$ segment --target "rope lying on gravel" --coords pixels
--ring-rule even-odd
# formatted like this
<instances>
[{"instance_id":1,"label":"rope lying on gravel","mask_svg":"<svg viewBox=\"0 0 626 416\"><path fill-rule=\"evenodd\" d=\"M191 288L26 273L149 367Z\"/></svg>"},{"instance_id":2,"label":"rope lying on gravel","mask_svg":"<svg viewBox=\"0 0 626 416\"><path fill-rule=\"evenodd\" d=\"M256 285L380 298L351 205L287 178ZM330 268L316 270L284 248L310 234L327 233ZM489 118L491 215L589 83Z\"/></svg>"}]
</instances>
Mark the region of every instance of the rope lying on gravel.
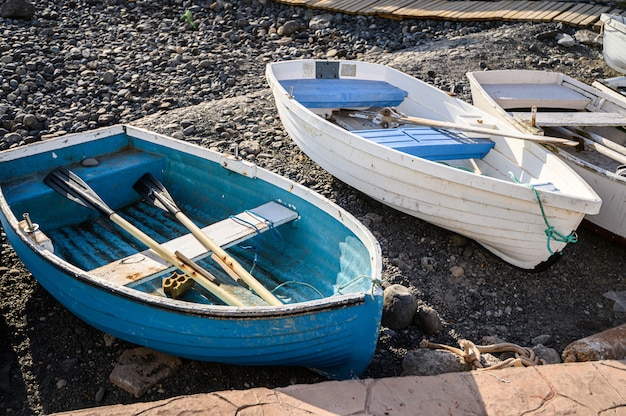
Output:
<instances>
[{"instance_id":1,"label":"rope lying on gravel","mask_svg":"<svg viewBox=\"0 0 626 416\"><path fill-rule=\"evenodd\" d=\"M483 346L478 346L468 340L460 340L459 343L462 349L446 345L429 342L428 340L422 340L420 344L420 348L439 349L444 349L459 355L467 363L471 364L473 370L491 370L512 367L524 367L547 364L544 360L539 358L531 348L523 347L510 343L502 343ZM480 353L491 353L494 352L502 353L509 352L514 353L515 356L506 359L492 366L485 367L481 361Z\"/></svg>"}]
</instances>

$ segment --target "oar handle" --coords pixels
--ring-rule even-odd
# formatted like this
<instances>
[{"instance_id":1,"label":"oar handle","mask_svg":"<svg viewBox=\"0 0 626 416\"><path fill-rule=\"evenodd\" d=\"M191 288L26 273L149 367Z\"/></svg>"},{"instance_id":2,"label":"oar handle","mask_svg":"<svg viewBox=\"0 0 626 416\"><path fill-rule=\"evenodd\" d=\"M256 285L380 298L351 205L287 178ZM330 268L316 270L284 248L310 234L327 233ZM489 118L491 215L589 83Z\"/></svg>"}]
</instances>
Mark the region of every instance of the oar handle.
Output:
<instances>
[{"instance_id":1,"label":"oar handle","mask_svg":"<svg viewBox=\"0 0 626 416\"><path fill-rule=\"evenodd\" d=\"M179 259L176 255L165 248L146 234L114 212L108 216L112 221L155 252L162 258L182 271L188 276L227 304L233 306L246 306L240 299L228 292L218 285L214 283L201 274L196 272L194 268L201 268L196 264L192 267ZM211 274L203 269L203 273Z\"/></svg>"},{"instance_id":2,"label":"oar handle","mask_svg":"<svg viewBox=\"0 0 626 416\"><path fill-rule=\"evenodd\" d=\"M175 215L178 220L186 227L203 246L214 253L218 257L219 261L214 258L225 270L230 269L239 277L264 300L273 306L279 306L284 304L277 298L234 259L226 251L207 235L180 210Z\"/></svg>"}]
</instances>

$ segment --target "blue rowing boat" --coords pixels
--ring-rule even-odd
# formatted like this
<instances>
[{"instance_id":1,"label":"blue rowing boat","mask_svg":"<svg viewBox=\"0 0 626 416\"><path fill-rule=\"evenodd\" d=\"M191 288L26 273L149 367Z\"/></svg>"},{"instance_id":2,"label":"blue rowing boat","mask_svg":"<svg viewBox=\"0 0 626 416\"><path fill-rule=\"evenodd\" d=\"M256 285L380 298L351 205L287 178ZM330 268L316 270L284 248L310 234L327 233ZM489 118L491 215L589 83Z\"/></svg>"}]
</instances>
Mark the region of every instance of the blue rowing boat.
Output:
<instances>
[{"instance_id":1,"label":"blue rowing boat","mask_svg":"<svg viewBox=\"0 0 626 416\"><path fill-rule=\"evenodd\" d=\"M359 376L368 366L376 346L382 312L381 261L380 247L370 232L348 212L308 189L241 159L130 126L118 126L61 137L0 152L0 218L8 240L37 281L72 313L99 330L130 342L184 358L240 365L304 366L335 380Z\"/></svg>"}]
</instances>

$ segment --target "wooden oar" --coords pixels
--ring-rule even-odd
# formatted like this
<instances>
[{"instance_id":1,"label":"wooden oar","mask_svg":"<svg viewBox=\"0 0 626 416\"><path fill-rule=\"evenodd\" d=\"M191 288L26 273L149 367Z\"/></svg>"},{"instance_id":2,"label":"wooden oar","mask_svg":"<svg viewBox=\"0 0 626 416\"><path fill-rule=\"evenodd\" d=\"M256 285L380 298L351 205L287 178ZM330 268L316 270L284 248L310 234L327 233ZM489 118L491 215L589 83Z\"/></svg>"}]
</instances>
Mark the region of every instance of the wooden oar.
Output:
<instances>
[{"instance_id":1,"label":"wooden oar","mask_svg":"<svg viewBox=\"0 0 626 416\"><path fill-rule=\"evenodd\" d=\"M406 116L401 116L399 117L393 117L393 121L438 128L451 129L482 134L503 136L509 138L556 144L570 146L576 146L580 144L578 142L556 137L544 136L504 131L494 129L478 127L454 123L422 118Z\"/></svg>"},{"instance_id":2,"label":"wooden oar","mask_svg":"<svg viewBox=\"0 0 626 416\"><path fill-rule=\"evenodd\" d=\"M565 127L555 127L554 129L565 135L569 135L574 139L578 138L588 145L588 147L616 161L621 164L626 164L626 153L622 153L608 146L602 144L609 141L597 135L577 129L574 131ZM617 144L615 146L621 146Z\"/></svg>"},{"instance_id":3,"label":"wooden oar","mask_svg":"<svg viewBox=\"0 0 626 416\"><path fill-rule=\"evenodd\" d=\"M262 298L271 305L276 306L284 304L278 299L234 259L226 253L224 249L207 235L181 211L163 184L156 179L153 175L147 173L134 184L133 188L149 202L155 206L171 213L188 229L204 247L213 252L211 258L236 280L240 279L244 282Z\"/></svg>"},{"instance_id":4,"label":"wooden oar","mask_svg":"<svg viewBox=\"0 0 626 416\"><path fill-rule=\"evenodd\" d=\"M65 168L61 167L48 174L44 180L46 184L56 191L73 201L88 208L93 209L103 214L116 224L154 251L163 259L181 270L189 277L202 286L228 305L237 306L246 306L240 299L222 288L217 280L210 273L188 259L176 256L140 230L120 216L113 210L77 175Z\"/></svg>"}]
</instances>

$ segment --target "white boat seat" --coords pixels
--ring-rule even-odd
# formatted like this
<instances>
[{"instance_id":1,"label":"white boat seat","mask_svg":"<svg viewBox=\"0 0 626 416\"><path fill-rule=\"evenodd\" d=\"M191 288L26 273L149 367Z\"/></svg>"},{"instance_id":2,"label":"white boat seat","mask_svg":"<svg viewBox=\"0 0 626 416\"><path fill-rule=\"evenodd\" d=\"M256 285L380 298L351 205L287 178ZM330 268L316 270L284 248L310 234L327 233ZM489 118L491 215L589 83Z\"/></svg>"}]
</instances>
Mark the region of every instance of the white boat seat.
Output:
<instances>
[{"instance_id":1,"label":"white boat seat","mask_svg":"<svg viewBox=\"0 0 626 416\"><path fill-rule=\"evenodd\" d=\"M274 227L284 224L298 218L297 212L276 202L270 202L203 228L203 232L221 246L226 248L251 238ZM142 279L174 270L174 268L151 250L147 249L143 251L115 261L90 271L91 274L115 283L128 286L133 286L141 283ZM172 252L179 251L192 260L197 261L211 254L192 234L189 233L161 244L163 247Z\"/></svg>"},{"instance_id":2,"label":"white boat seat","mask_svg":"<svg viewBox=\"0 0 626 416\"><path fill-rule=\"evenodd\" d=\"M407 92L386 82L382 81L347 79L312 79L297 79L280 81L281 85L294 96L297 101L308 108L350 108L373 107L391 107L399 105L407 96Z\"/></svg>"},{"instance_id":3,"label":"white boat seat","mask_svg":"<svg viewBox=\"0 0 626 416\"><path fill-rule=\"evenodd\" d=\"M459 132L422 126L384 129L360 130L351 131L352 133L392 149L433 161L478 158L483 158L495 145L489 138L471 138Z\"/></svg>"},{"instance_id":4,"label":"white boat seat","mask_svg":"<svg viewBox=\"0 0 626 416\"><path fill-rule=\"evenodd\" d=\"M542 127L567 126L626 126L626 116L620 113L598 112L545 112L539 111L536 113L535 124ZM530 125L531 119L531 112L511 112L512 116L526 124Z\"/></svg>"},{"instance_id":5,"label":"white boat seat","mask_svg":"<svg viewBox=\"0 0 626 416\"><path fill-rule=\"evenodd\" d=\"M483 87L487 94L499 105L505 109L530 108L534 106L538 108L554 108L584 110L591 101L590 98L567 87L553 84L486 84Z\"/></svg>"}]
</instances>

